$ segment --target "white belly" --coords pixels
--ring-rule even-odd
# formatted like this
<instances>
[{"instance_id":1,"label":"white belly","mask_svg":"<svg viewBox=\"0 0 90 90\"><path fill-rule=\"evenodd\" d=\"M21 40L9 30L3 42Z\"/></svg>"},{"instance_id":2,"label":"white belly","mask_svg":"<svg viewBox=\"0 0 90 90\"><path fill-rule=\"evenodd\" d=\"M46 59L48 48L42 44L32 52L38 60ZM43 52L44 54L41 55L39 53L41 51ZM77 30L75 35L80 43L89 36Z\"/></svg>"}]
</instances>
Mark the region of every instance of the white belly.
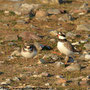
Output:
<instances>
[{"instance_id":1,"label":"white belly","mask_svg":"<svg viewBox=\"0 0 90 90\"><path fill-rule=\"evenodd\" d=\"M33 53L25 52L21 51L21 54L23 57L30 58L34 57L37 53L37 51L31 52Z\"/></svg>"},{"instance_id":2,"label":"white belly","mask_svg":"<svg viewBox=\"0 0 90 90\"><path fill-rule=\"evenodd\" d=\"M66 48L62 42L58 42L57 45L58 50L62 53L69 56L69 55L73 54L73 52Z\"/></svg>"}]
</instances>

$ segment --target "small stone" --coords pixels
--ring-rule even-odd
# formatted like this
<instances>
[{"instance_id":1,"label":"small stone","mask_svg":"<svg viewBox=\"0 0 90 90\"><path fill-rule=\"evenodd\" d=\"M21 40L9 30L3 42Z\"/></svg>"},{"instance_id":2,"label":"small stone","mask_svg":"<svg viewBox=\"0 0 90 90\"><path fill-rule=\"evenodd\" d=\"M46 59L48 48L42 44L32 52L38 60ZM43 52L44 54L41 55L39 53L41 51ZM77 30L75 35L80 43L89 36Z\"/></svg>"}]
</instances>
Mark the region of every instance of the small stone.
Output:
<instances>
[{"instance_id":1,"label":"small stone","mask_svg":"<svg viewBox=\"0 0 90 90\"><path fill-rule=\"evenodd\" d=\"M1 85L7 85L11 84L12 80L10 79L6 79L6 81L5 82L1 82Z\"/></svg>"},{"instance_id":2,"label":"small stone","mask_svg":"<svg viewBox=\"0 0 90 90\"><path fill-rule=\"evenodd\" d=\"M10 60L14 59L14 57L12 56L8 56L9 61Z\"/></svg>"},{"instance_id":3,"label":"small stone","mask_svg":"<svg viewBox=\"0 0 90 90\"><path fill-rule=\"evenodd\" d=\"M71 44L73 45L80 45L80 42L75 42L73 43Z\"/></svg>"},{"instance_id":4,"label":"small stone","mask_svg":"<svg viewBox=\"0 0 90 90\"><path fill-rule=\"evenodd\" d=\"M20 1L25 1L23 0L8 0L11 1L17 1L15 2Z\"/></svg>"},{"instance_id":5,"label":"small stone","mask_svg":"<svg viewBox=\"0 0 90 90\"><path fill-rule=\"evenodd\" d=\"M16 45L14 42L9 42L8 45L11 46Z\"/></svg>"},{"instance_id":6,"label":"small stone","mask_svg":"<svg viewBox=\"0 0 90 90\"><path fill-rule=\"evenodd\" d=\"M66 82L66 80L62 78L61 78L57 80L56 83L57 84L67 83Z\"/></svg>"},{"instance_id":7,"label":"small stone","mask_svg":"<svg viewBox=\"0 0 90 90\"><path fill-rule=\"evenodd\" d=\"M25 32L20 33L19 37L20 37L24 40L32 40L30 39L35 40L40 40L40 37L39 36L34 34L34 33L27 31L23 31Z\"/></svg>"},{"instance_id":8,"label":"small stone","mask_svg":"<svg viewBox=\"0 0 90 90\"><path fill-rule=\"evenodd\" d=\"M17 35L13 34L14 35L6 35L5 37L5 41L11 41L16 40L14 41L18 40L18 39Z\"/></svg>"},{"instance_id":9,"label":"small stone","mask_svg":"<svg viewBox=\"0 0 90 90\"><path fill-rule=\"evenodd\" d=\"M89 40L80 40L80 43L85 43Z\"/></svg>"},{"instance_id":10,"label":"small stone","mask_svg":"<svg viewBox=\"0 0 90 90\"><path fill-rule=\"evenodd\" d=\"M54 77L59 78L65 78L61 75L57 75Z\"/></svg>"},{"instance_id":11,"label":"small stone","mask_svg":"<svg viewBox=\"0 0 90 90\"><path fill-rule=\"evenodd\" d=\"M58 9L50 9L46 12L49 12L47 13L51 15L52 14L53 15L60 14L60 10Z\"/></svg>"},{"instance_id":12,"label":"small stone","mask_svg":"<svg viewBox=\"0 0 90 90\"><path fill-rule=\"evenodd\" d=\"M21 4L20 7L21 11L23 14L27 14L33 11L34 10L39 9L41 5L39 4L33 4L23 3L25 4Z\"/></svg>"},{"instance_id":13,"label":"small stone","mask_svg":"<svg viewBox=\"0 0 90 90\"><path fill-rule=\"evenodd\" d=\"M86 43L88 44L84 44L84 47L88 50L90 50L90 43Z\"/></svg>"},{"instance_id":14,"label":"small stone","mask_svg":"<svg viewBox=\"0 0 90 90\"><path fill-rule=\"evenodd\" d=\"M56 0L39 0L42 2L40 3L49 4L59 4L63 3L63 0L58 0L60 1Z\"/></svg>"},{"instance_id":15,"label":"small stone","mask_svg":"<svg viewBox=\"0 0 90 90\"><path fill-rule=\"evenodd\" d=\"M63 88L64 87L68 85L66 83L62 83Z\"/></svg>"},{"instance_id":16,"label":"small stone","mask_svg":"<svg viewBox=\"0 0 90 90\"><path fill-rule=\"evenodd\" d=\"M51 75L46 72L42 72L40 75L43 77L50 77Z\"/></svg>"},{"instance_id":17,"label":"small stone","mask_svg":"<svg viewBox=\"0 0 90 90\"><path fill-rule=\"evenodd\" d=\"M49 83L45 83L45 86L50 86L50 84Z\"/></svg>"},{"instance_id":18,"label":"small stone","mask_svg":"<svg viewBox=\"0 0 90 90\"><path fill-rule=\"evenodd\" d=\"M17 15L21 15L21 12L15 11L13 12Z\"/></svg>"},{"instance_id":19,"label":"small stone","mask_svg":"<svg viewBox=\"0 0 90 90\"><path fill-rule=\"evenodd\" d=\"M40 59L38 63L39 64L45 64L47 62L43 59Z\"/></svg>"},{"instance_id":20,"label":"small stone","mask_svg":"<svg viewBox=\"0 0 90 90\"><path fill-rule=\"evenodd\" d=\"M85 57L86 60L90 60L90 54L86 54Z\"/></svg>"},{"instance_id":21,"label":"small stone","mask_svg":"<svg viewBox=\"0 0 90 90\"><path fill-rule=\"evenodd\" d=\"M9 14L9 11L4 11L5 14Z\"/></svg>"},{"instance_id":22,"label":"small stone","mask_svg":"<svg viewBox=\"0 0 90 90\"><path fill-rule=\"evenodd\" d=\"M69 33L66 33L66 37L72 37L72 38L76 36L77 35L71 32L67 32Z\"/></svg>"},{"instance_id":23,"label":"small stone","mask_svg":"<svg viewBox=\"0 0 90 90\"><path fill-rule=\"evenodd\" d=\"M82 25L77 25L76 31L77 30L79 30L90 31L90 25L88 24L80 24Z\"/></svg>"},{"instance_id":24,"label":"small stone","mask_svg":"<svg viewBox=\"0 0 90 90\"><path fill-rule=\"evenodd\" d=\"M56 42L56 40L54 39L50 39L51 42Z\"/></svg>"},{"instance_id":25,"label":"small stone","mask_svg":"<svg viewBox=\"0 0 90 90\"><path fill-rule=\"evenodd\" d=\"M55 62L56 66L56 67L65 66L63 62L59 61L61 62Z\"/></svg>"},{"instance_id":26,"label":"small stone","mask_svg":"<svg viewBox=\"0 0 90 90\"><path fill-rule=\"evenodd\" d=\"M25 21L23 20L17 20L17 22L16 20L17 24L25 24Z\"/></svg>"},{"instance_id":27,"label":"small stone","mask_svg":"<svg viewBox=\"0 0 90 90\"><path fill-rule=\"evenodd\" d=\"M17 82L20 81L20 78L16 77L15 76L12 80Z\"/></svg>"},{"instance_id":28,"label":"small stone","mask_svg":"<svg viewBox=\"0 0 90 90\"><path fill-rule=\"evenodd\" d=\"M53 36L57 36L57 31L55 30L51 30L49 33Z\"/></svg>"},{"instance_id":29,"label":"small stone","mask_svg":"<svg viewBox=\"0 0 90 90\"><path fill-rule=\"evenodd\" d=\"M38 12L37 10L35 17L38 18L43 18L49 15L48 14L47 12L43 10L39 10Z\"/></svg>"},{"instance_id":30,"label":"small stone","mask_svg":"<svg viewBox=\"0 0 90 90\"><path fill-rule=\"evenodd\" d=\"M71 65L66 67L66 70L69 71L77 71L81 70L81 66L77 63L72 63Z\"/></svg>"},{"instance_id":31,"label":"small stone","mask_svg":"<svg viewBox=\"0 0 90 90\"><path fill-rule=\"evenodd\" d=\"M74 20L74 16L73 18L71 14L66 14L64 15L57 20L65 22L72 21Z\"/></svg>"}]
</instances>

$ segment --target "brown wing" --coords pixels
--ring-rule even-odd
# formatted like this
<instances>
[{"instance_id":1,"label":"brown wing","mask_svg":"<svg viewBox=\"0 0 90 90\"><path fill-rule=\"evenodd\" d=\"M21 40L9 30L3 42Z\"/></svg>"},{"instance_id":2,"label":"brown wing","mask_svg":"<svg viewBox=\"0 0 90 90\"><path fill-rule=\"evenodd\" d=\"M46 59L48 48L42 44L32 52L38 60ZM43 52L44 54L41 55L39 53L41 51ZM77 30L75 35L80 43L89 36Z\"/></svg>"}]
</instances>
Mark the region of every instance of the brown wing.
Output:
<instances>
[{"instance_id":1,"label":"brown wing","mask_svg":"<svg viewBox=\"0 0 90 90\"><path fill-rule=\"evenodd\" d=\"M64 46L68 48L70 51L74 51L74 48L69 41L65 42L64 41Z\"/></svg>"}]
</instances>

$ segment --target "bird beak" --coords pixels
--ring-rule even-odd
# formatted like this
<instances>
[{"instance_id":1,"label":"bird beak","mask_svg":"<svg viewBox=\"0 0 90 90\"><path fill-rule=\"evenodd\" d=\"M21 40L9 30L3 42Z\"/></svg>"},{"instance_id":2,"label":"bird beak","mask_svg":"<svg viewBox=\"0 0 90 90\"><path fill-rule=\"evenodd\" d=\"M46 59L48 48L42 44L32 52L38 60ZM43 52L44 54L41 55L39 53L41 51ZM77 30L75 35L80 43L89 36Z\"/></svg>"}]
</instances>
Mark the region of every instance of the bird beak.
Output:
<instances>
[{"instance_id":1,"label":"bird beak","mask_svg":"<svg viewBox=\"0 0 90 90\"><path fill-rule=\"evenodd\" d=\"M61 35L57 34L57 38L58 37Z\"/></svg>"}]
</instances>

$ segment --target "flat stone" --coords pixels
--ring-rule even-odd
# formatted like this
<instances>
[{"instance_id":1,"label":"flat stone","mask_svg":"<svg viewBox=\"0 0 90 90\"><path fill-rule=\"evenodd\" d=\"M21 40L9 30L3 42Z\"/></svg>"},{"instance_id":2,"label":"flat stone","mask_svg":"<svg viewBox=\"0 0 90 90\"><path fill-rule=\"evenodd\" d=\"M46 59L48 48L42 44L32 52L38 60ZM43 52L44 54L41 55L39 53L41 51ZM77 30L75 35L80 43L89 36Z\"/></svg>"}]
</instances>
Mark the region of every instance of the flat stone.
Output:
<instances>
[{"instance_id":1,"label":"flat stone","mask_svg":"<svg viewBox=\"0 0 90 90\"><path fill-rule=\"evenodd\" d=\"M11 1L25 1L23 0L8 0Z\"/></svg>"},{"instance_id":2,"label":"flat stone","mask_svg":"<svg viewBox=\"0 0 90 90\"><path fill-rule=\"evenodd\" d=\"M57 83L58 85L64 83L66 83L66 80L62 78L60 78L56 81L56 85Z\"/></svg>"},{"instance_id":3,"label":"flat stone","mask_svg":"<svg viewBox=\"0 0 90 90\"><path fill-rule=\"evenodd\" d=\"M71 14L66 14L61 17L57 19L60 21L67 22L69 21L73 21L74 20L74 16L73 18Z\"/></svg>"},{"instance_id":4,"label":"flat stone","mask_svg":"<svg viewBox=\"0 0 90 90\"><path fill-rule=\"evenodd\" d=\"M17 35L13 34L11 35L6 35L5 37L5 41L11 41L16 40L14 41L18 40L18 39Z\"/></svg>"},{"instance_id":5,"label":"flat stone","mask_svg":"<svg viewBox=\"0 0 90 90\"><path fill-rule=\"evenodd\" d=\"M17 82L20 81L20 78L16 77L15 76L12 80Z\"/></svg>"},{"instance_id":6,"label":"flat stone","mask_svg":"<svg viewBox=\"0 0 90 90\"><path fill-rule=\"evenodd\" d=\"M42 2L40 3L49 4L59 4L63 3L63 0L39 0Z\"/></svg>"},{"instance_id":7,"label":"flat stone","mask_svg":"<svg viewBox=\"0 0 90 90\"><path fill-rule=\"evenodd\" d=\"M79 30L90 31L90 25L88 24L80 24L82 25L77 25L76 31L77 30Z\"/></svg>"},{"instance_id":8,"label":"flat stone","mask_svg":"<svg viewBox=\"0 0 90 90\"><path fill-rule=\"evenodd\" d=\"M38 62L38 64L45 64L47 62L43 59L40 59Z\"/></svg>"},{"instance_id":9,"label":"flat stone","mask_svg":"<svg viewBox=\"0 0 90 90\"><path fill-rule=\"evenodd\" d=\"M50 9L46 12L48 12L48 14L53 15L60 14L60 10L58 9Z\"/></svg>"},{"instance_id":10,"label":"flat stone","mask_svg":"<svg viewBox=\"0 0 90 90\"><path fill-rule=\"evenodd\" d=\"M85 57L86 60L90 60L90 54L86 54Z\"/></svg>"},{"instance_id":11,"label":"flat stone","mask_svg":"<svg viewBox=\"0 0 90 90\"><path fill-rule=\"evenodd\" d=\"M53 36L57 36L57 31L55 30L50 30L49 33Z\"/></svg>"},{"instance_id":12,"label":"flat stone","mask_svg":"<svg viewBox=\"0 0 90 90\"><path fill-rule=\"evenodd\" d=\"M19 37L20 37L24 40L32 40L30 39L35 40L40 40L40 37L31 32L27 31L25 31L21 33L20 32Z\"/></svg>"},{"instance_id":13,"label":"flat stone","mask_svg":"<svg viewBox=\"0 0 90 90\"><path fill-rule=\"evenodd\" d=\"M66 67L66 70L69 71L78 71L82 68L81 67L78 63L72 63L71 65Z\"/></svg>"},{"instance_id":14,"label":"flat stone","mask_svg":"<svg viewBox=\"0 0 90 90\"><path fill-rule=\"evenodd\" d=\"M71 32L67 32L66 35L66 37L71 37L72 38L76 36L77 35Z\"/></svg>"},{"instance_id":15,"label":"flat stone","mask_svg":"<svg viewBox=\"0 0 90 90\"><path fill-rule=\"evenodd\" d=\"M47 15L48 17L48 13L47 12L43 10L39 10L38 12L37 10L35 17L38 19L44 19Z\"/></svg>"},{"instance_id":16,"label":"flat stone","mask_svg":"<svg viewBox=\"0 0 90 90\"><path fill-rule=\"evenodd\" d=\"M90 43L86 43L88 44L84 44L84 47L87 49L85 50L90 50Z\"/></svg>"}]
</instances>

